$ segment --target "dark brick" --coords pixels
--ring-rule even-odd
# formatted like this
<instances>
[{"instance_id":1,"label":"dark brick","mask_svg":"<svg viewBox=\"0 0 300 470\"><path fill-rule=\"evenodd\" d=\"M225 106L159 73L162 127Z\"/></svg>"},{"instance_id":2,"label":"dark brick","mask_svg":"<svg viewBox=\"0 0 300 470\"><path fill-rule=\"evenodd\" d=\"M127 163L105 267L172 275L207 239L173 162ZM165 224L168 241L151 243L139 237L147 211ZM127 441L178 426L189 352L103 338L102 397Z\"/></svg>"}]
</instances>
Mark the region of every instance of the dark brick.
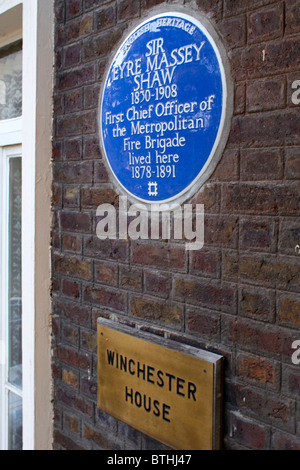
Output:
<instances>
[{"instance_id":1,"label":"dark brick","mask_svg":"<svg viewBox=\"0 0 300 470\"><path fill-rule=\"evenodd\" d=\"M291 179L299 179L300 177L300 151L299 147L293 148L294 147L286 149L285 170L285 174L286 178Z\"/></svg>"},{"instance_id":2,"label":"dark brick","mask_svg":"<svg viewBox=\"0 0 300 470\"><path fill-rule=\"evenodd\" d=\"M245 45L246 39L246 19L245 14L237 17L225 19L220 25L223 35L226 40L228 45L232 47L236 47Z\"/></svg>"},{"instance_id":3,"label":"dark brick","mask_svg":"<svg viewBox=\"0 0 300 470\"><path fill-rule=\"evenodd\" d=\"M117 9L117 15L118 21L128 20L132 18L136 17L140 15L140 0L132 0L129 2L126 0L118 0Z\"/></svg>"},{"instance_id":4,"label":"dark brick","mask_svg":"<svg viewBox=\"0 0 300 470\"><path fill-rule=\"evenodd\" d=\"M244 250L250 249L260 251L268 251L272 252L276 251L277 241L277 227L275 222L273 219L259 218L240 218L240 248Z\"/></svg>"},{"instance_id":5,"label":"dark brick","mask_svg":"<svg viewBox=\"0 0 300 470\"><path fill-rule=\"evenodd\" d=\"M300 31L300 6L298 0L290 0L286 2L285 28L286 34L290 34L295 33Z\"/></svg>"},{"instance_id":6,"label":"dark brick","mask_svg":"<svg viewBox=\"0 0 300 470\"><path fill-rule=\"evenodd\" d=\"M246 101L247 110L251 112L264 111L272 109L277 109L285 107L285 99L286 95L285 86L285 79L281 78L268 78L270 79L258 80L252 81L247 84Z\"/></svg>"},{"instance_id":7,"label":"dark brick","mask_svg":"<svg viewBox=\"0 0 300 470\"><path fill-rule=\"evenodd\" d=\"M71 45L64 49L64 63L65 67L71 67L79 64L81 60L81 46L80 42L75 44Z\"/></svg>"},{"instance_id":8,"label":"dark brick","mask_svg":"<svg viewBox=\"0 0 300 470\"><path fill-rule=\"evenodd\" d=\"M262 180L273 180L282 178L283 167L281 153L280 149L243 149L241 152L241 158L240 169L241 179L246 180L253 180L257 181Z\"/></svg>"},{"instance_id":9,"label":"dark brick","mask_svg":"<svg viewBox=\"0 0 300 470\"><path fill-rule=\"evenodd\" d=\"M102 31L107 28L112 26L115 25L116 19L116 10L115 5L108 5L108 6L96 12L95 17L95 22L96 30L98 31Z\"/></svg>"},{"instance_id":10,"label":"dark brick","mask_svg":"<svg viewBox=\"0 0 300 470\"><path fill-rule=\"evenodd\" d=\"M279 5L267 7L260 9L249 15L248 24L248 39L249 43L274 39L281 36L283 31L283 11L282 4Z\"/></svg>"},{"instance_id":11,"label":"dark brick","mask_svg":"<svg viewBox=\"0 0 300 470\"><path fill-rule=\"evenodd\" d=\"M300 245L300 227L298 218L282 218L280 222L279 231L279 240L278 247L281 253L285 253L288 255L297 255L297 254L295 249L297 245Z\"/></svg>"}]
</instances>

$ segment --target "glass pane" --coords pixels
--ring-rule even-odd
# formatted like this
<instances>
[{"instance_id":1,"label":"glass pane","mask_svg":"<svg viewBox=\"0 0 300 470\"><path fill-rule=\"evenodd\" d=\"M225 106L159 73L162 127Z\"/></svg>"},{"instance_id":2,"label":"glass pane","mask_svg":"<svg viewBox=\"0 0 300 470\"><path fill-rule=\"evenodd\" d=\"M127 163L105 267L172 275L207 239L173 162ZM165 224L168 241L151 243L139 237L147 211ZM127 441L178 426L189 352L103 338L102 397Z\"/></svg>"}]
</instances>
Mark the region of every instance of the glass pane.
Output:
<instances>
[{"instance_id":1,"label":"glass pane","mask_svg":"<svg viewBox=\"0 0 300 470\"><path fill-rule=\"evenodd\" d=\"M8 394L8 450L22 450L22 398L9 391Z\"/></svg>"},{"instance_id":2,"label":"glass pane","mask_svg":"<svg viewBox=\"0 0 300 470\"><path fill-rule=\"evenodd\" d=\"M8 369L8 382L20 388L22 387L22 319L21 264L21 185L22 181L21 168L21 158L10 158L9 163L9 288L8 339L9 348Z\"/></svg>"},{"instance_id":3,"label":"glass pane","mask_svg":"<svg viewBox=\"0 0 300 470\"><path fill-rule=\"evenodd\" d=\"M18 40L18 42L0 49L0 120L9 119L21 116L22 112L22 42Z\"/></svg>"}]
</instances>

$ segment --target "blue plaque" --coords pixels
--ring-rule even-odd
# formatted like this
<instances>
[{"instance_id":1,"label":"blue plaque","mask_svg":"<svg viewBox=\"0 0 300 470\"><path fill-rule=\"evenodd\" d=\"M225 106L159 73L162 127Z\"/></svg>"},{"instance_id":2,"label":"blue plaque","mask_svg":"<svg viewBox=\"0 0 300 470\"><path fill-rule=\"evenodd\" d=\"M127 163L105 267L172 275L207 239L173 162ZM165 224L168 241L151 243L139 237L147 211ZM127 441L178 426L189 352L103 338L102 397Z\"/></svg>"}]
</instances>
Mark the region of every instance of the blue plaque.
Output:
<instances>
[{"instance_id":1,"label":"blue plaque","mask_svg":"<svg viewBox=\"0 0 300 470\"><path fill-rule=\"evenodd\" d=\"M206 27L196 18L177 12L169 12L151 17L136 27L127 37L116 52L108 71L102 92L100 108L100 132L103 149L111 172L125 192L137 200L148 203L167 203L190 195L211 173L216 163L215 158L224 129L228 93L224 67L219 48Z\"/></svg>"}]
</instances>

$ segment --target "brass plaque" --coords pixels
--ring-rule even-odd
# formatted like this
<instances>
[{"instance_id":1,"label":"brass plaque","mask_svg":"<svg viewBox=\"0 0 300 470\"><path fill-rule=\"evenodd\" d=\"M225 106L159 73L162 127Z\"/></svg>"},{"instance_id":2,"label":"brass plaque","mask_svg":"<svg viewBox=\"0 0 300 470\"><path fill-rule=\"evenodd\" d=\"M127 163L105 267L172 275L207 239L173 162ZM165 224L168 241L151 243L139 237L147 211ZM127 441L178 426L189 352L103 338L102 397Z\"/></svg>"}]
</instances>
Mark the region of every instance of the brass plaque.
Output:
<instances>
[{"instance_id":1,"label":"brass plaque","mask_svg":"<svg viewBox=\"0 0 300 470\"><path fill-rule=\"evenodd\" d=\"M222 356L193 348L147 334L133 328L126 327L108 320L98 319L98 405L100 409L170 447L179 450L211 450L220 448L221 426L220 414L221 408Z\"/></svg>"}]
</instances>

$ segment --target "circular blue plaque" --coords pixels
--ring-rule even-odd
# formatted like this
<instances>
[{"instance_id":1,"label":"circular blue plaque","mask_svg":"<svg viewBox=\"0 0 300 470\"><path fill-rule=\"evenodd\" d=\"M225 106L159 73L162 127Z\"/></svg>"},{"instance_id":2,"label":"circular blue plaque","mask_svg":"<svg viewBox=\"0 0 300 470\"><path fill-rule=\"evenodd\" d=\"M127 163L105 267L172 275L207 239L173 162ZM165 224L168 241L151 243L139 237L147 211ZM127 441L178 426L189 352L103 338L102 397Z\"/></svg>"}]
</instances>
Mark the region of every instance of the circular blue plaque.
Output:
<instances>
[{"instance_id":1,"label":"circular blue plaque","mask_svg":"<svg viewBox=\"0 0 300 470\"><path fill-rule=\"evenodd\" d=\"M215 160L224 128L228 93L223 61L215 41L204 25L194 17L178 12L169 12L151 17L137 26L123 42L116 53L109 68L101 95L100 114L100 130L102 145L110 170L123 190L137 200L149 203L169 202L188 196L210 175L216 164Z\"/></svg>"}]
</instances>

